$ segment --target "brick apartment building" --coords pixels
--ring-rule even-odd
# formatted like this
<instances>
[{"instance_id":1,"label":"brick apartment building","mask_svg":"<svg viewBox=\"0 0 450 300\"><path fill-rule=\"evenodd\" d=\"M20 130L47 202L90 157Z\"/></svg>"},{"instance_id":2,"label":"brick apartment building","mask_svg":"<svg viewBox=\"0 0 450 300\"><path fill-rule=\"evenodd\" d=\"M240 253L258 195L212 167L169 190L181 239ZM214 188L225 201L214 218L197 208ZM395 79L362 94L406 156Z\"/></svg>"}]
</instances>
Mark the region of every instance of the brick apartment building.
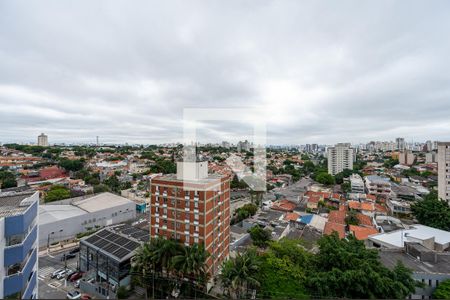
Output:
<instances>
[{"instance_id":1,"label":"brick apartment building","mask_svg":"<svg viewBox=\"0 0 450 300\"><path fill-rule=\"evenodd\" d=\"M151 212L150 233L152 238L161 237L175 239L186 245L191 245L195 243L203 244L210 255L207 261L209 274L215 274L219 269L222 263L229 253L230 233L230 177L208 173L208 167L207 162L177 162L177 174L166 175L156 177L151 180Z\"/></svg>"}]
</instances>

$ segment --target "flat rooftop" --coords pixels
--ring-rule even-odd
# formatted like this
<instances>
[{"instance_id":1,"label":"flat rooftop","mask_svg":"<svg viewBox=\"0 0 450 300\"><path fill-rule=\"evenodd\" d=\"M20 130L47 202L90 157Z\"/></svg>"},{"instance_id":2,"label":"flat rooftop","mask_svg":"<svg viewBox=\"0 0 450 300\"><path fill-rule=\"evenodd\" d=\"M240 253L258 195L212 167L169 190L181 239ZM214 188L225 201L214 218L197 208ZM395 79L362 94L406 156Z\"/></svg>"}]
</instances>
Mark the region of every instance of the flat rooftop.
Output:
<instances>
[{"instance_id":1,"label":"flat rooftop","mask_svg":"<svg viewBox=\"0 0 450 300\"><path fill-rule=\"evenodd\" d=\"M428 239L434 237L436 243L441 244L445 244L450 243L450 232L422 225L417 224L412 226L408 229L402 230L398 230L387 233L383 233L371 236L369 240L377 241L396 247L400 248L404 246L404 242L409 242L415 239L423 240Z\"/></svg>"},{"instance_id":2,"label":"flat rooftop","mask_svg":"<svg viewBox=\"0 0 450 300\"><path fill-rule=\"evenodd\" d=\"M393 269L396 265L398 261L402 262L406 267L410 269L414 272L425 273L443 273L450 274L450 256L445 257L437 263L424 262L417 259L403 252L397 251L383 251L383 250L379 252L380 261L389 269Z\"/></svg>"},{"instance_id":3,"label":"flat rooftop","mask_svg":"<svg viewBox=\"0 0 450 300\"><path fill-rule=\"evenodd\" d=\"M53 223L53 222L70 218L82 215L87 214L87 212L75 206L71 205L66 205L41 205L39 209L39 224L42 225L49 223Z\"/></svg>"},{"instance_id":4,"label":"flat rooftop","mask_svg":"<svg viewBox=\"0 0 450 300\"><path fill-rule=\"evenodd\" d=\"M31 192L21 192L15 193L17 192L0 193L0 218L3 217L13 216L19 214L23 212L29 207L31 203L26 201L30 197L36 192L33 191Z\"/></svg>"},{"instance_id":5,"label":"flat rooftop","mask_svg":"<svg viewBox=\"0 0 450 300\"><path fill-rule=\"evenodd\" d=\"M108 207L113 207L133 203L134 205L134 202L124 197L107 192L103 193L94 195L94 196L79 200L72 201L72 205L76 206L88 212L94 212L102 210Z\"/></svg>"}]
</instances>

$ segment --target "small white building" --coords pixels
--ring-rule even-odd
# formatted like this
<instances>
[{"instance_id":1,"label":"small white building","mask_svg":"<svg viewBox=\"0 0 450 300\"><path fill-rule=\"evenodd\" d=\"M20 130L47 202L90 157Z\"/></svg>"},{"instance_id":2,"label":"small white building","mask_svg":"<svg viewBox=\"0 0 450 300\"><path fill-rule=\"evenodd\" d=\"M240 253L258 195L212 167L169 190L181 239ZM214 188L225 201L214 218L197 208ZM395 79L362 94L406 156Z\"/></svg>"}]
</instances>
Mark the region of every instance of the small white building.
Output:
<instances>
[{"instance_id":1,"label":"small white building","mask_svg":"<svg viewBox=\"0 0 450 300\"><path fill-rule=\"evenodd\" d=\"M365 192L365 187L364 182L360 175L358 174L353 174L350 176L351 192L353 193L360 194L364 194Z\"/></svg>"},{"instance_id":2,"label":"small white building","mask_svg":"<svg viewBox=\"0 0 450 300\"><path fill-rule=\"evenodd\" d=\"M450 232L418 224L410 227L409 229L392 231L392 232L373 235L369 237L369 245L380 248L398 249L403 248L405 242L411 242L418 243L430 250L439 251L446 251L450 250Z\"/></svg>"},{"instance_id":3,"label":"small white building","mask_svg":"<svg viewBox=\"0 0 450 300\"><path fill-rule=\"evenodd\" d=\"M80 197L53 202L40 206L39 215L39 247L47 246L52 243L72 239L79 233L85 232L93 229L116 224L131 220L136 218L136 204L132 201L120 196L107 192L94 195Z\"/></svg>"}]
</instances>

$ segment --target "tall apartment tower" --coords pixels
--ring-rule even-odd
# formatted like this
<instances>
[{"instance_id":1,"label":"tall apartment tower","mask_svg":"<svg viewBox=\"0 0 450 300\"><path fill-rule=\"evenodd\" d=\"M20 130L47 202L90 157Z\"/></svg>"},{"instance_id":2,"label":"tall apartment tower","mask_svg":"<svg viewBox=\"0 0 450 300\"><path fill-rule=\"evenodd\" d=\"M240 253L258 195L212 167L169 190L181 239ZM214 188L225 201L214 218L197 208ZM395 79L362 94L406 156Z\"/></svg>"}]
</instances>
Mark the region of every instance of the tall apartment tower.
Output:
<instances>
[{"instance_id":1,"label":"tall apartment tower","mask_svg":"<svg viewBox=\"0 0 450 300\"><path fill-rule=\"evenodd\" d=\"M39 146L48 147L49 143L48 145L48 136L43 133L40 133L42 134L38 136L38 140L37 145Z\"/></svg>"},{"instance_id":2,"label":"tall apartment tower","mask_svg":"<svg viewBox=\"0 0 450 300\"><path fill-rule=\"evenodd\" d=\"M450 142L439 142L438 145L438 197L449 202L450 204Z\"/></svg>"},{"instance_id":3,"label":"tall apartment tower","mask_svg":"<svg viewBox=\"0 0 450 300\"><path fill-rule=\"evenodd\" d=\"M334 176L335 175L341 172L345 169L353 169L353 163L355 155L354 150L349 143L339 143L334 146L327 149L328 156L328 173Z\"/></svg>"},{"instance_id":4,"label":"tall apartment tower","mask_svg":"<svg viewBox=\"0 0 450 300\"><path fill-rule=\"evenodd\" d=\"M206 250L211 254L207 261L207 269L210 274L216 274L225 258L229 256L230 232L230 178L226 176L208 174L208 167L207 162L190 161L192 162L177 162L177 174L159 176L151 179L151 218L150 233L152 238L160 237L177 240L186 245L203 244Z\"/></svg>"},{"instance_id":5,"label":"tall apartment tower","mask_svg":"<svg viewBox=\"0 0 450 300\"><path fill-rule=\"evenodd\" d=\"M402 151L406 149L405 139L403 138L396 138L396 149L400 151Z\"/></svg>"},{"instance_id":6,"label":"tall apartment tower","mask_svg":"<svg viewBox=\"0 0 450 300\"><path fill-rule=\"evenodd\" d=\"M39 198L39 192L5 192L0 194L0 299L38 299L38 293L37 261L38 257L38 243L37 239L38 231L37 219Z\"/></svg>"}]
</instances>

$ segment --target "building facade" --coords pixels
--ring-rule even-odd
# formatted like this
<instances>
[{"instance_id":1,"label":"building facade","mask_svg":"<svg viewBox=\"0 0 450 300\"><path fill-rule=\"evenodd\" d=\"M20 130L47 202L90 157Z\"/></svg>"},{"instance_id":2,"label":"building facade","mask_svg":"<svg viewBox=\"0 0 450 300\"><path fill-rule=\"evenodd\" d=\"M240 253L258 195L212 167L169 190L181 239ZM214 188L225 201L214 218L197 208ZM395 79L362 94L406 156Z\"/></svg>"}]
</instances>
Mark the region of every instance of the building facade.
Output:
<instances>
[{"instance_id":1,"label":"building facade","mask_svg":"<svg viewBox=\"0 0 450 300\"><path fill-rule=\"evenodd\" d=\"M37 268L38 246L38 225L37 218L38 214L39 196L38 192L11 192L0 194L0 299L38 299Z\"/></svg>"},{"instance_id":2,"label":"building facade","mask_svg":"<svg viewBox=\"0 0 450 300\"><path fill-rule=\"evenodd\" d=\"M49 146L48 141L48 136L43 133L40 133L42 134L38 136L38 140L37 144L38 146L47 147Z\"/></svg>"},{"instance_id":3,"label":"building facade","mask_svg":"<svg viewBox=\"0 0 450 300\"><path fill-rule=\"evenodd\" d=\"M438 144L438 194L439 198L448 201L450 204L450 142L443 142Z\"/></svg>"},{"instance_id":4,"label":"building facade","mask_svg":"<svg viewBox=\"0 0 450 300\"><path fill-rule=\"evenodd\" d=\"M391 193L392 189L390 180L387 178L382 177L375 175L365 176L365 183L368 194L374 195L377 196L382 196L387 198Z\"/></svg>"},{"instance_id":5,"label":"building facade","mask_svg":"<svg viewBox=\"0 0 450 300\"><path fill-rule=\"evenodd\" d=\"M399 153L399 163L403 165L407 165L409 166L414 164L416 158L414 154L410 150L406 150Z\"/></svg>"},{"instance_id":6,"label":"building facade","mask_svg":"<svg viewBox=\"0 0 450 300\"><path fill-rule=\"evenodd\" d=\"M340 143L332 147L328 147L328 173L334 176L339 173L346 169L353 170L354 153L354 149L347 143Z\"/></svg>"},{"instance_id":7,"label":"building facade","mask_svg":"<svg viewBox=\"0 0 450 300\"><path fill-rule=\"evenodd\" d=\"M365 185L363 180L359 174L353 174L350 176L351 192L353 193L364 194L365 192Z\"/></svg>"},{"instance_id":8,"label":"building facade","mask_svg":"<svg viewBox=\"0 0 450 300\"><path fill-rule=\"evenodd\" d=\"M206 173L206 178L205 176L194 179L186 180L174 174L155 177L151 182L151 218L150 233L152 238L160 237L177 240L186 245L203 244L206 250L211 254L207 260L207 269L210 274L215 274L223 261L229 255L230 233L230 180L228 176L211 175ZM206 163L198 164L201 169L194 174L205 174ZM182 162L179 162L177 168L180 169Z\"/></svg>"}]
</instances>

